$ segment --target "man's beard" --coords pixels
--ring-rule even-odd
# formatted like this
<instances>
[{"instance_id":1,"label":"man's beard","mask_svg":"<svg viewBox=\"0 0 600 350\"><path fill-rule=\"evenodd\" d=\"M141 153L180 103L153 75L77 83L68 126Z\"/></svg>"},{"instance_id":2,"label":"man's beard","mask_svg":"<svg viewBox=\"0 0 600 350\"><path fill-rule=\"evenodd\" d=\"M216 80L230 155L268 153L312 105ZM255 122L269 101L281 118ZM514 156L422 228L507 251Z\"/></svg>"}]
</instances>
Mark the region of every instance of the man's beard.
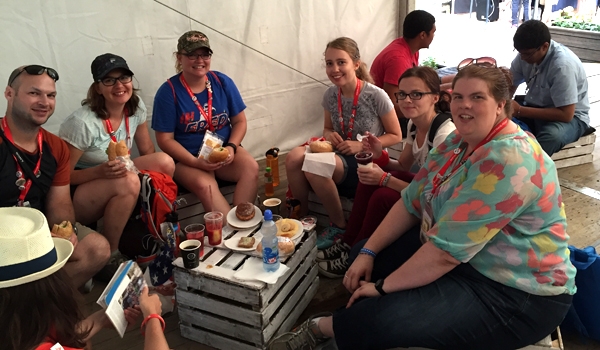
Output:
<instances>
[{"instance_id":1,"label":"man's beard","mask_svg":"<svg viewBox=\"0 0 600 350\"><path fill-rule=\"evenodd\" d=\"M31 131L36 130L44 124L46 123L49 118L52 114L52 112L50 112L47 118L41 123L36 120L31 113L21 107L18 103L14 103L12 107L12 112L11 110L12 118L13 122L21 129L25 131Z\"/></svg>"}]
</instances>

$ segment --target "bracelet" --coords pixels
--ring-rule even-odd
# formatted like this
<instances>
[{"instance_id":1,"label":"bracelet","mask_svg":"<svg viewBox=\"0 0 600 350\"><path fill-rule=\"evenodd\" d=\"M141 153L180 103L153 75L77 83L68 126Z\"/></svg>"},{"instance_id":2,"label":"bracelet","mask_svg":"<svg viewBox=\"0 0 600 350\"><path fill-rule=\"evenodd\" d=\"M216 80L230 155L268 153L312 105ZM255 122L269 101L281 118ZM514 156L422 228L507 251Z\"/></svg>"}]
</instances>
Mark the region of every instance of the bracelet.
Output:
<instances>
[{"instance_id":1,"label":"bracelet","mask_svg":"<svg viewBox=\"0 0 600 350\"><path fill-rule=\"evenodd\" d=\"M234 154L238 153L237 152L237 145L236 145L233 143L229 142L224 145L223 146L223 147L227 147L228 146L233 148Z\"/></svg>"},{"instance_id":2,"label":"bracelet","mask_svg":"<svg viewBox=\"0 0 600 350\"><path fill-rule=\"evenodd\" d=\"M384 180L383 181L381 188L382 187L387 187L387 185L391 177L391 173L388 172Z\"/></svg>"},{"instance_id":3,"label":"bracelet","mask_svg":"<svg viewBox=\"0 0 600 350\"><path fill-rule=\"evenodd\" d=\"M390 161L389 154L387 151L388 150L382 150L382 153L380 157L372 161L376 164L381 167L385 167L389 162Z\"/></svg>"},{"instance_id":4,"label":"bracelet","mask_svg":"<svg viewBox=\"0 0 600 350\"><path fill-rule=\"evenodd\" d=\"M384 180L385 182L385 178L386 178L388 173L386 172L384 172L381 177L379 182L379 186L382 187L383 185Z\"/></svg>"},{"instance_id":5,"label":"bracelet","mask_svg":"<svg viewBox=\"0 0 600 350\"><path fill-rule=\"evenodd\" d=\"M359 255L361 254L368 255L374 258L375 258L377 254L373 251L367 248L362 247L359 253Z\"/></svg>"},{"instance_id":6,"label":"bracelet","mask_svg":"<svg viewBox=\"0 0 600 350\"><path fill-rule=\"evenodd\" d=\"M147 323L150 319L157 318L161 323L163 333L166 325L164 320L160 315L156 314L150 314L144 319L141 325L140 329L143 336L145 335L145 327Z\"/></svg>"}]
</instances>

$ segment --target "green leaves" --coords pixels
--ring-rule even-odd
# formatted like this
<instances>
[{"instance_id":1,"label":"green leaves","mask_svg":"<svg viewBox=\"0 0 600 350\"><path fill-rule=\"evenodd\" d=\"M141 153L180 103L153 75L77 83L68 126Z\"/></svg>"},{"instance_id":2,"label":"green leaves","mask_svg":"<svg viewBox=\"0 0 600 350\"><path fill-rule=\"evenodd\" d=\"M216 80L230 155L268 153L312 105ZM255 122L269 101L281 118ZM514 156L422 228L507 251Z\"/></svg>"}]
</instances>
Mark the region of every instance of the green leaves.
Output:
<instances>
[{"instance_id":1,"label":"green leaves","mask_svg":"<svg viewBox=\"0 0 600 350\"><path fill-rule=\"evenodd\" d=\"M585 30L589 31L600 32L600 25L588 22L581 20L574 20L564 17L563 19L552 22L552 26L573 29Z\"/></svg>"}]
</instances>

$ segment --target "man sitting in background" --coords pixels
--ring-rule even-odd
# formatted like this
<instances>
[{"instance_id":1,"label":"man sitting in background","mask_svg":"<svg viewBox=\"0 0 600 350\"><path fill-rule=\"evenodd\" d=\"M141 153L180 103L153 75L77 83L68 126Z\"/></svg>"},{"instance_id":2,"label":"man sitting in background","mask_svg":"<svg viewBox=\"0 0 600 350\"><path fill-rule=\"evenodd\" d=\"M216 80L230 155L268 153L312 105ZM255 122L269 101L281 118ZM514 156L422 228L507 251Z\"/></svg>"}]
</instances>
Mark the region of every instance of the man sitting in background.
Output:
<instances>
[{"instance_id":1,"label":"man sitting in background","mask_svg":"<svg viewBox=\"0 0 600 350\"><path fill-rule=\"evenodd\" d=\"M75 248L73 253L64 267L75 287L81 287L105 265L110 255L109 245L104 237L88 228L75 223L75 217L70 194L70 178L69 151L64 141L40 127L54 113L56 94L55 82L59 75L51 68L35 65L16 68L11 74L4 94L8 102L6 114L0 121L0 207L21 206L28 206L38 209L44 213L50 226L69 220L76 229L69 239Z\"/></svg>"},{"instance_id":2,"label":"man sitting in background","mask_svg":"<svg viewBox=\"0 0 600 350\"><path fill-rule=\"evenodd\" d=\"M510 69L513 75L514 91L522 82L527 85L526 94L522 105L513 101L514 112L513 116L527 125L535 136L545 152L550 155L558 151L567 144L576 141L588 130L590 120L589 116L588 85L586 74L581 61L570 49L552 40L549 30L543 22L536 20L528 20L517 29L513 39L515 48L519 53L512 63Z\"/></svg>"}]
</instances>

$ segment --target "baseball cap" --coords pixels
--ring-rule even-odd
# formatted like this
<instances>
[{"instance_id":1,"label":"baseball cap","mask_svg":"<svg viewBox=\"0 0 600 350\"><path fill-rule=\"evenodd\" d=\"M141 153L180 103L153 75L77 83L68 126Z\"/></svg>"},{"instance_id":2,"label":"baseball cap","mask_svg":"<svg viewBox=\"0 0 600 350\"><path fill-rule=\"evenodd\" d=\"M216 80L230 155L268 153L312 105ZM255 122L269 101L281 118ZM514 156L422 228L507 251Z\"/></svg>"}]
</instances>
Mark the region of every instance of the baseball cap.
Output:
<instances>
[{"instance_id":1,"label":"baseball cap","mask_svg":"<svg viewBox=\"0 0 600 350\"><path fill-rule=\"evenodd\" d=\"M110 53L106 53L95 58L91 65L91 70L93 77L94 81L99 81L105 77L110 72L115 69L122 69L126 70L129 74L134 75L132 71L129 68L124 58Z\"/></svg>"},{"instance_id":2,"label":"baseball cap","mask_svg":"<svg viewBox=\"0 0 600 350\"><path fill-rule=\"evenodd\" d=\"M198 31L188 31L181 36L178 41L177 50L179 52L185 51L187 53L191 53L200 48L207 48L212 55L212 51L210 47L209 40L206 35Z\"/></svg>"}]
</instances>

